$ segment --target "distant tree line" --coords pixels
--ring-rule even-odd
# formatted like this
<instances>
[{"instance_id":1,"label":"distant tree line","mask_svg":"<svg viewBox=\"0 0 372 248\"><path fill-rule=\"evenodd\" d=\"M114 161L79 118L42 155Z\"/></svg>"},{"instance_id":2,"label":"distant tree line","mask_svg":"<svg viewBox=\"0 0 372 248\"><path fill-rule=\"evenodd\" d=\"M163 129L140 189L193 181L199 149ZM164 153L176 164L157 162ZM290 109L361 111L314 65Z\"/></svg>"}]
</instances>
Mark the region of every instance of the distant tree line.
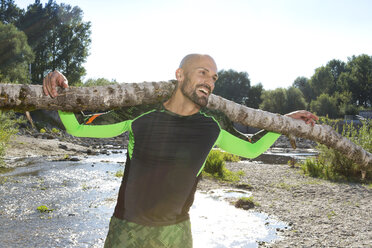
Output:
<instances>
[{"instance_id":1,"label":"distant tree line","mask_svg":"<svg viewBox=\"0 0 372 248\"><path fill-rule=\"evenodd\" d=\"M14 0L0 0L0 82L26 83L41 84L44 76L47 72L57 69L61 71L66 76L70 83L81 83L82 76L86 74L83 64L86 60L91 41L90 37L91 33L91 23L82 21L83 15L82 10L78 7L73 7L63 3L59 5L54 1L51 0L43 6L38 0L28 6L26 10L20 9L14 2Z\"/></svg>"},{"instance_id":2,"label":"distant tree line","mask_svg":"<svg viewBox=\"0 0 372 248\"><path fill-rule=\"evenodd\" d=\"M226 70L219 71L219 77L215 87L215 93L226 98L253 108L258 108L272 112L283 114L300 109L306 109L316 113L321 116L328 116L331 118L338 118L347 115L357 115L359 110L372 108L372 57L362 53L362 55L349 57L347 63L336 59L329 61L326 65L315 69L315 73L309 79L305 77L297 77L289 88L279 88L272 90L264 90L261 84L252 86L247 72L237 72L233 70Z\"/></svg>"}]
</instances>

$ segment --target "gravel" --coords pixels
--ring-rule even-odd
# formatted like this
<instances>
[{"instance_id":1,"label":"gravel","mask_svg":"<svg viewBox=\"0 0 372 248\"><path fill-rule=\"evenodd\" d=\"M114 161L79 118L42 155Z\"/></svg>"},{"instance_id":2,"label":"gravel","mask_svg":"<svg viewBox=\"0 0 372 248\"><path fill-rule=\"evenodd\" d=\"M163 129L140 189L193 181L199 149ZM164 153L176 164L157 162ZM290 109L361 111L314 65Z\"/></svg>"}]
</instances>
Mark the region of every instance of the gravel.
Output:
<instances>
[{"instance_id":1,"label":"gravel","mask_svg":"<svg viewBox=\"0 0 372 248\"><path fill-rule=\"evenodd\" d=\"M261 211L277 217L290 225L288 229L277 230L282 238L274 243L260 243L259 247L372 247L372 187L367 185L348 183L337 183L305 176L299 168L292 168L287 165L266 164L255 162L244 161L236 163L228 163L227 168L233 171L243 170L245 174L240 183L248 184L252 187L253 199L260 204L253 211ZM199 189L206 190L218 187L232 187L230 185L209 179L202 179L199 185Z\"/></svg>"}]
</instances>

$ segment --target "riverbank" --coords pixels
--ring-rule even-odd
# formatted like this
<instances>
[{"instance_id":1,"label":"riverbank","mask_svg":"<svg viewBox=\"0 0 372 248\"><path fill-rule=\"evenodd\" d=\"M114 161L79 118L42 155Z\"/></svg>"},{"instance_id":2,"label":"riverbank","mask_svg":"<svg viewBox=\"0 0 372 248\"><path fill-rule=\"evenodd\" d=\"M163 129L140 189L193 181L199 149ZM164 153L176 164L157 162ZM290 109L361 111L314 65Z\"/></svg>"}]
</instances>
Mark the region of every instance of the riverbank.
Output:
<instances>
[{"instance_id":1,"label":"riverbank","mask_svg":"<svg viewBox=\"0 0 372 248\"><path fill-rule=\"evenodd\" d=\"M254 161L245 161L237 163L228 163L227 167L232 171L243 170L245 174L240 183L250 184L249 190L253 193L253 198L260 206L255 207L254 211L261 211L275 216L279 219L288 223L290 228L277 230L283 238L272 244L261 243L260 247L370 247L372 243L372 191L370 187L358 184L336 183L304 176L298 169L291 168L287 165L267 164ZM84 143L84 141L71 140L67 137L62 135L58 138L40 135L36 137L22 135L13 137L6 154L7 164L20 165L29 158L41 158L47 160L69 159L74 158L83 159L93 153L104 153L107 145L101 139L99 144ZM232 185L205 178L200 183L198 189L205 191L218 188L231 188ZM117 145L124 144L124 138ZM11 160L16 157L25 159Z\"/></svg>"},{"instance_id":2,"label":"riverbank","mask_svg":"<svg viewBox=\"0 0 372 248\"><path fill-rule=\"evenodd\" d=\"M289 223L290 229L278 230L282 239L272 244L262 243L260 247L372 247L372 186L349 183L336 183L303 175L299 169L291 168L287 165L267 164L245 161L237 163L228 163L227 168L233 171L242 170L245 174L240 183L249 185L255 202L259 204L254 210L264 212L270 215L277 216L280 220ZM228 187L228 185L214 181L212 184L209 180L203 180L200 184L201 188L209 188Z\"/></svg>"}]
</instances>

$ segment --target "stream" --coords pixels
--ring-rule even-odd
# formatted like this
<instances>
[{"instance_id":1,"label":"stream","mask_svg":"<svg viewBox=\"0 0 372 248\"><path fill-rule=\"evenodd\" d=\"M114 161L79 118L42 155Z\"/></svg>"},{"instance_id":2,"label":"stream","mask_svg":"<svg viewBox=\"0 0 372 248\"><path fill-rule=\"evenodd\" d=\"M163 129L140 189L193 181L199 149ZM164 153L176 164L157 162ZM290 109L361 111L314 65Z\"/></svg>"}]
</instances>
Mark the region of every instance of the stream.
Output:
<instances>
[{"instance_id":1,"label":"stream","mask_svg":"<svg viewBox=\"0 0 372 248\"><path fill-rule=\"evenodd\" d=\"M109 221L114 209L121 178L117 174L124 170L125 156L123 151L118 154L91 156L81 161L74 162L68 161L45 161L35 160L36 162L25 167L19 167L12 171L0 175L0 247L102 247L108 230ZM194 248L257 247L259 242L271 242L279 238L276 230L289 228L286 224L267 214L239 209L228 203L227 198L238 198L242 196L250 196L250 192L239 190L227 190L218 189L208 192L197 191L194 204L190 211L194 244Z\"/></svg>"}]
</instances>

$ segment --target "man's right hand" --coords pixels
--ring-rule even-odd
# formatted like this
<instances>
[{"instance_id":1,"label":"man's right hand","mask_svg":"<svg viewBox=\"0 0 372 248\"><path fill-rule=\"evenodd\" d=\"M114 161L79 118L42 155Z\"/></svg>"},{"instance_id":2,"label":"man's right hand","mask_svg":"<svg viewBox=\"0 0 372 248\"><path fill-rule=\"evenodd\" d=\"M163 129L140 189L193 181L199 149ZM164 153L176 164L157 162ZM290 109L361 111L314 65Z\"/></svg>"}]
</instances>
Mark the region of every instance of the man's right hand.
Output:
<instances>
[{"instance_id":1,"label":"man's right hand","mask_svg":"<svg viewBox=\"0 0 372 248\"><path fill-rule=\"evenodd\" d=\"M61 73L59 71L55 70L55 71L48 73L48 74L43 80L43 88L44 94L48 96L49 95L54 98L54 97L58 96L57 90L57 86L64 88L67 88L68 86L68 81L65 76Z\"/></svg>"}]
</instances>

